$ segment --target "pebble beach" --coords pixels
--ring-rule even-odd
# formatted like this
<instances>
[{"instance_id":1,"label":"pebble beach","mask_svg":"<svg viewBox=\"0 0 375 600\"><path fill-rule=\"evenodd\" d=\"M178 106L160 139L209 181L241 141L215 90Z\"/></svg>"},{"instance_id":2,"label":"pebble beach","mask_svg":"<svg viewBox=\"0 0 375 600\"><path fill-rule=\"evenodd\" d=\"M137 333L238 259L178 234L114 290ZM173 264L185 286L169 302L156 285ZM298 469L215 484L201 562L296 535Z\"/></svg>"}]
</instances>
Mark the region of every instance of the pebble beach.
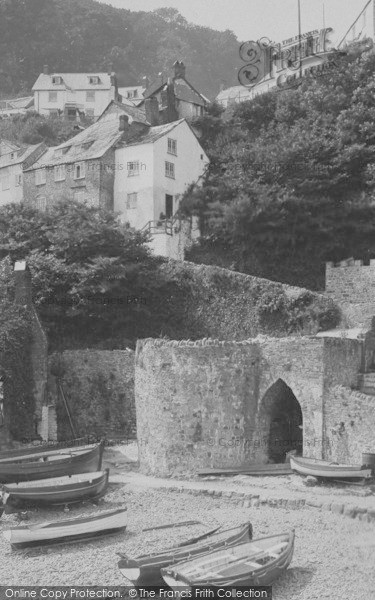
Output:
<instances>
[{"instance_id":1,"label":"pebble beach","mask_svg":"<svg viewBox=\"0 0 375 600\"><path fill-rule=\"evenodd\" d=\"M0 585L94 586L127 585L117 566L117 551L133 556L163 549L201 534L219 525L232 526L251 521L255 538L295 529L296 537L294 557L288 570L273 586L273 600L318 600L325 598L332 600L375 600L375 524L306 506L298 510L265 506L240 506L233 503L229 497L209 495L194 495L183 490L155 487L155 481L147 488L147 478L143 476L142 485L137 485L137 473L124 470L133 477L122 482L121 469L117 465L107 495L96 505L90 502L72 507L68 513L61 508L27 511L27 522L21 521L18 514L4 514L0 520L0 532L13 526L61 520L71 517L90 515L99 510L108 510L126 506L128 510L128 527L124 533L91 541L49 547L12 550L8 542L0 535ZM201 522L195 525L144 532L142 529L189 520Z\"/></svg>"}]
</instances>

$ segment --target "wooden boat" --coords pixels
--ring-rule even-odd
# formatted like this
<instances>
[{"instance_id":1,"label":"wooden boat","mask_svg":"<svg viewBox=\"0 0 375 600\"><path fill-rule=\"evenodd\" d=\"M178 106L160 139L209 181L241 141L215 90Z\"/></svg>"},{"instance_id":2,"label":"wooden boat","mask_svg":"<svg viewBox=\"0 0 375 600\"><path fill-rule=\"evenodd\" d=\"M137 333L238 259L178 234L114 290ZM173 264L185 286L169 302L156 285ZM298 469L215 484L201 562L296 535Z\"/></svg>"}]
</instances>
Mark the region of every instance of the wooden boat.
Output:
<instances>
[{"instance_id":1,"label":"wooden boat","mask_svg":"<svg viewBox=\"0 0 375 600\"><path fill-rule=\"evenodd\" d=\"M257 476L286 475L293 474L289 463L283 463L281 464L257 464L249 465L246 467L218 468L212 468L197 471L197 476L224 476L247 475Z\"/></svg>"},{"instance_id":2,"label":"wooden boat","mask_svg":"<svg viewBox=\"0 0 375 600\"><path fill-rule=\"evenodd\" d=\"M101 470L103 452L104 450L104 441L99 444L84 447L74 452L37 458L31 461L13 462L0 463L0 483L16 483L22 481L28 481L92 472L96 472Z\"/></svg>"},{"instance_id":3,"label":"wooden boat","mask_svg":"<svg viewBox=\"0 0 375 600\"><path fill-rule=\"evenodd\" d=\"M350 465L331 463L320 459L296 457L292 456L290 459L291 468L301 475L311 475L317 477L337 479L366 479L371 477L372 473L371 469L367 469L361 465Z\"/></svg>"},{"instance_id":4,"label":"wooden boat","mask_svg":"<svg viewBox=\"0 0 375 600\"><path fill-rule=\"evenodd\" d=\"M86 444L88 445L62 446L57 447L53 446L49 447L44 446L14 451L8 451L0 455L0 465L6 463L32 462L36 460L45 459L51 460L55 457L63 457L67 455L71 455L83 452L84 451L93 448L94 444Z\"/></svg>"},{"instance_id":5,"label":"wooden boat","mask_svg":"<svg viewBox=\"0 0 375 600\"><path fill-rule=\"evenodd\" d=\"M6 530L3 533L4 538L9 541L14 548L21 548L29 546L35 546L85 540L104 535L116 533L125 530L127 523L127 517L126 513L127 509L119 509L114 511L109 511L98 513L89 517L71 519L58 522L41 523L43 524L23 526Z\"/></svg>"},{"instance_id":6,"label":"wooden boat","mask_svg":"<svg viewBox=\"0 0 375 600\"><path fill-rule=\"evenodd\" d=\"M120 554L122 557L118 564L118 566L124 576L133 583L134 586L139 588L145 585L165 585L160 572L161 568L187 560L221 548L228 547L252 540L252 526L250 522L243 525L219 532L215 530L197 538L190 540L182 545L170 548L156 553L141 555L135 558Z\"/></svg>"},{"instance_id":7,"label":"wooden boat","mask_svg":"<svg viewBox=\"0 0 375 600\"><path fill-rule=\"evenodd\" d=\"M270 585L286 570L292 559L294 548L294 531L282 534L270 536L220 550L189 561L161 569L161 573L166 583L173 589L177 590L182 586L191 588L195 586L225 587L229 586Z\"/></svg>"},{"instance_id":8,"label":"wooden boat","mask_svg":"<svg viewBox=\"0 0 375 600\"><path fill-rule=\"evenodd\" d=\"M26 482L14 483L2 486L3 504L18 506L25 504L50 505L57 504L67 504L97 497L103 494L108 486L109 472L109 468L104 471L86 473L56 478L51 478Z\"/></svg>"}]
</instances>

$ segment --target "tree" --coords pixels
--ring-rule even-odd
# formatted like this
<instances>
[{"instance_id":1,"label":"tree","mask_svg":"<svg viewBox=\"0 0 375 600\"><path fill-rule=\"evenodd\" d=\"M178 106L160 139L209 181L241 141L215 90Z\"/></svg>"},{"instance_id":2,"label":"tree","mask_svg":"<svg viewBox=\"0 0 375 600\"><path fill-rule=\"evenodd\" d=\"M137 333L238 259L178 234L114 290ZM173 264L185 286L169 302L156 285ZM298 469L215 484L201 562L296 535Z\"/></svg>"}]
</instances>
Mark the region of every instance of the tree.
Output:
<instances>
[{"instance_id":1,"label":"tree","mask_svg":"<svg viewBox=\"0 0 375 600\"><path fill-rule=\"evenodd\" d=\"M275 90L237 106L228 120L222 122L217 129L206 127L205 148L211 160L210 169L201 187L188 190L182 202L182 211L199 215L203 234L197 260L204 261L204 247L210 263L215 254L224 262L248 273L321 290L324 284L324 261L341 259L348 255L367 258L375 256L375 212L374 208L375 160L375 126L374 93L375 53L367 47L356 45L348 49L347 55L335 54L328 69L329 75L305 77L298 89L285 91Z\"/></svg>"},{"instance_id":2,"label":"tree","mask_svg":"<svg viewBox=\"0 0 375 600\"><path fill-rule=\"evenodd\" d=\"M152 256L147 243L147 235L121 223L115 214L73 201L59 203L45 214L23 206L13 205L0 209L0 228L2 232L1 254L12 259L26 259L32 272L34 301L49 332L52 344L57 345L70 339L70 343L95 343L122 338L122 342L146 335L159 335L161 331L168 331L174 326L174 317L168 313L168 303L173 294L178 292L173 283L165 279L158 267L163 263L163 259Z\"/></svg>"}]
</instances>

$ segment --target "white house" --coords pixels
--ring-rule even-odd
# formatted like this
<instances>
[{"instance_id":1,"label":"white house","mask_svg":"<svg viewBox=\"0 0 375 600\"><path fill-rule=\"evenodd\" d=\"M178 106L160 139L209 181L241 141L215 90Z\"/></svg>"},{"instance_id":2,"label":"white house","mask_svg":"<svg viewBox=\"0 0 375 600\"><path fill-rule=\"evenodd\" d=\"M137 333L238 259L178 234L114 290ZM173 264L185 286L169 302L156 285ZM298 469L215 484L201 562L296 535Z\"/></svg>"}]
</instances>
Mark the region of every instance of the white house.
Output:
<instances>
[{"instance_id":1,"label":"white house","mask_svg":"<svg viewBox=\"0 0 375 600\"><path fill-rule=\"evenodd\" d=\"M82 114L95 118L99 117L111 100L118 100L118 94L116 77L114 73L49 73L46 65L42 74L40 74L32 89L34 93L34 108L40 114L47 116L64 114L67 118L76 119Z\"/></svg>"},{"instance_id":2,"label":"white house","mask_svg":"<svg viewBox=\"0 0 375 600\"><path fill-rule=\"evenodd\" d=\"M183 258L183 253L189 237L197 235L196 224L178 220L176 216L182 195L190 184L199 182L207 168L209 160L194 133L184 118L172 123L152 127L132 141L127 141L116 149L116 169L114 185L114 211L121 213L121 219L137 229L147 229L152 237L151 246L156 254L174 258ZM192 225L195 232L191 231Z\"/></svg>"},{"instance_id":3,"label":"white house","mask_svg":"<svg viewBox=\"0 0 375 600\"><path fill-rule=\"evenodd\" d=\"M44 152L46 148L43 143L35 145L21 147L13 143L4 140L0 142L0 206L11 203L21 203L24 195L23 190L23 170L33 164Z\"/></svg>"}]
</instances>

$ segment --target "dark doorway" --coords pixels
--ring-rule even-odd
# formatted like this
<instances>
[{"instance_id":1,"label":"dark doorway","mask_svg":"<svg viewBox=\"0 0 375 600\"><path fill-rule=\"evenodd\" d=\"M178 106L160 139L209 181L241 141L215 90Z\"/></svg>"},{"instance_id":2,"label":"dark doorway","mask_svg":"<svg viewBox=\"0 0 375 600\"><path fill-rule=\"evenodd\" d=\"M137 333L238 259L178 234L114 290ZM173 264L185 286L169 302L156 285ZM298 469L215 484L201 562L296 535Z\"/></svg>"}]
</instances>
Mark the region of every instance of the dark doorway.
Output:
<instances>
[{"instance_id":1,"label":"dark doorway","mask_svg":"<svg viewBox=\"0 0 375 600\"><path fill-rule=\"evenodd\" d=\"M173 196L168 194L166 194L165 199L165 214L167 219L170 219L173 215Z\"/></svg>"},{"instance_id":2,"label":"dark doorway","mask_svg":"<svg viewBox=\"0 0 375 600\"><path fill-rule=\"evenodd\" d=\"M270 462L278 463L285 462L286 454L294 449L297 455L302 455L303 441L303 420L301 407L297 399L290 388L280 378L271 386L264 396L262 402L260 426L264 428L263 433L267 436L268 442L267 447L268 458Z\"/></svg>"}]
</instances>

